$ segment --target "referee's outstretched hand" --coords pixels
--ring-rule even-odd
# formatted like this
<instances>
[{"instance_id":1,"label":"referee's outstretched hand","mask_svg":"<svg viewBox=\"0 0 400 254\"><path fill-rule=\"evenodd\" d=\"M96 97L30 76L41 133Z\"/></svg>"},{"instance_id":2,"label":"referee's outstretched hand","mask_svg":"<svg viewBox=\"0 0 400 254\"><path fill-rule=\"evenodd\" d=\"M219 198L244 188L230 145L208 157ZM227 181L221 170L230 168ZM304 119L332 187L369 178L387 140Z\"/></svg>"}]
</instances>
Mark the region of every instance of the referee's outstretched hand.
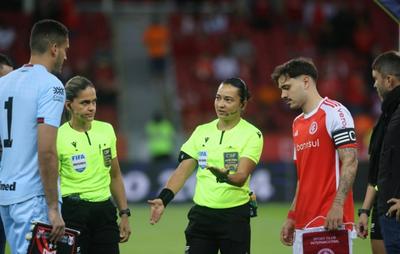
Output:
<instances>
[{"instance_id":1,"label":"referee's outstretched hand","mask_svg":"<svg viewBox=\"0 0 400 254\"><path fill-rule=\"evenodd\" d=\"M150 206L150 224L153 225L157 223L161 218L162 215L165 208L161 199L159 198L155 198L157 199L149 200L148 199L148 203Z\"/></svg>"},{"instance_id":2,"label":"referee's outstretched hand","mask_svg":"<svg viewBox=\"0 0 400 254\"><path fill-rule=\"evenodd\" d=\"M217 182L228 182L228 178L229 170L224 169L220 169L216 167L209 166L205 167L216 177Z\"/></svg>"}]
</instances>

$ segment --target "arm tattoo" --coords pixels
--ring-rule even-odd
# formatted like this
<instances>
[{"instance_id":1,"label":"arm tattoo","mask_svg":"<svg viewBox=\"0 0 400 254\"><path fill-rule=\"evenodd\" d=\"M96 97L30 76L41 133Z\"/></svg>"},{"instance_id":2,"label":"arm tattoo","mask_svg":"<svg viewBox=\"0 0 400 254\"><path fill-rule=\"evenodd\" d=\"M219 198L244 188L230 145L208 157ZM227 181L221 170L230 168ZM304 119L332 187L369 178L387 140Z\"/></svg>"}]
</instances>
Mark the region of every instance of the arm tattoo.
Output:
<instances>
[{"instance_id":1,"label":"arm tattoo","mask_svg":"<svg viewBox=\"0 0 400 254\"><path fill-rule=\"evenodd\" d=\"M334 202L338 204L343 205L350 189L351 189L356 175L358 163L357 156L357 148L343 148L338 150L339 156L341 163L341 173L340 177L339 184Z\"/></svg>"}]
</instances>

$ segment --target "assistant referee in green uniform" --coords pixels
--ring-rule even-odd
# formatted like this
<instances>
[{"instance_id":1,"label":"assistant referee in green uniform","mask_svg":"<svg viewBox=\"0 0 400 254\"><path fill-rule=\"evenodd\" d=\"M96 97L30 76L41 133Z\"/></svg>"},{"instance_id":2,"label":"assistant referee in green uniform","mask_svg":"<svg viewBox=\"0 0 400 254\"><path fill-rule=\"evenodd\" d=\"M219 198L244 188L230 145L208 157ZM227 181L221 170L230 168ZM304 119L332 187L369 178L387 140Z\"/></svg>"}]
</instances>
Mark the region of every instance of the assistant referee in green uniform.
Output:
<instances>
[{"instance_id":1,"label":"assistant referee in green uniform","mask_svg":"<svg viewBox=\"0 0 400 254\"><path fill-rule=\"evenodd\" d=\"M92 82L82 76L75 76L68 81L65 86L66 98L66 107L70 119L58 129L57 148L60 166L61 191L63 200L62 209L62 215L67 227L79 230L81 234L78 238L78 253L85 254L119 254L119 243L128 241L131 231L129 224L130 211L127 204L124 186L117 157L116 144L116 137L112 126L108 123L94 120L96 109L96 91ZM112 196L119 210L120 222L118 227L116 208L111 200Z\"/></svg>"},{"instance_id":2,"label":"assistant referee in green uniform","mask_svg":"<svg viewBox=\"0 0 400 254\"><path fill-rule=\"evenodd\" d=\"M250 191L249 187L250 175L258 162L263 148L263 137L259 130L241 117L250 96L246 85L240 78L230 78L222 82L217 91L215 99L215 109L218 119L206 124L198 126L189 139L183 144L179 157L179 165L169 179L165 187L157 198L148 201L151 207L150 223L154 224L159 221L166 206L183 186L185 182L197 168L197 180L194 197L194 205L188 213L189 223L185 231L186 241L186 254L217 254L219 250L224 254L250 254L250 210L249 197Z\"/></svg>"}]
</instances>

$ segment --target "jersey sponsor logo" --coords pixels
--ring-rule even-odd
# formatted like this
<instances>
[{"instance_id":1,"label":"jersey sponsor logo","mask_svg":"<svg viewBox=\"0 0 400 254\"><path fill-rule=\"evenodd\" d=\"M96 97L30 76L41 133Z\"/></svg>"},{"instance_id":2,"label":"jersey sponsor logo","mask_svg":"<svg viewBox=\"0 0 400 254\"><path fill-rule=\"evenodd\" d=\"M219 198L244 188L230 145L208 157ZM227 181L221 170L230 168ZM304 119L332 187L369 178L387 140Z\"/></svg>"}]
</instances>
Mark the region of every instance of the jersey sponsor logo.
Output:
<instances>
[{"instance_id":1,"label":"jersey sponsor logo","mask_svg":"<svg viewBox=\"0 0 400 254\"><path fill-rule=\"evenodd\" d=\"M16 189L16 183L14 180L14 182L10 184L6 183L2 183L0 180L0 190L5 191L15 191Z\"/></svg>"},{"instance_id":2,"label":"jersey sponsor logo","mask_svg":"<svg viewBox=\"0 0 400 254\"><path fill-rule=\"evenodd\" d=\"M53 95L53 101L64 102L64 97L60 95Z\"/></svg>"},{"instance_id":3,"label":"jersey sponsor logo","mask_svg":"<svg viewBox=\"0 0 400 254\"><path fill-rule=\"evenodd\" d=\"M313 121L310 126L309 129L309 134L313 135L314 134L315 134L318 129L318 125L317 122Z\"/></svg>"},{"instance_id":4,"label":"jersey sponsor logo","mask_svg":"<svg viewBox=\"0 0 400 254\"><path fill-rule=\"evenodd\" d=\"M53 87L53 101L64 102L64 88L60 87Z\"/></svg>"},{"instance_id":5,"label":"jersey sponsor logo","mask_svg":"<svg viewBox=\"0 0 400 254\"><path fill-rule=\"evenodd\" d=\"M345 128L347 125L347 121L345 115L342 110L342 108L339 108L338 111L340 120L343 128Z\"/></svg>"},{"instance_id":6,"label":"jersey sponsor logo","mask_svg":"<svg viewBox=\"0 0 400 254\"><path fill-rule=\"evenodd\" d=\"M204 140L204 144L203 142L202 147L205 147L205 145L209 140L210 138L209 137L205 137Z\"/></svg>"},{"instance_id":7,"label":"jersey sponsor logo","mask_svg":"<svg viewBox=\"0 0 400 254\"><path fill-rule=\"evenodd\" d=\"M354 128L348 128L344 129L341 129L333 132L332 134L334 142L336 147L343 145L356 143L356 136Z\"/></svg>"},{"instance_id":8,"label":"jersey sponsor logo","mask_svg":"<svg viewBox=\"0 0 400 254\"><path fill-rule=\"evenodd\" d=\"M87 165L85 155L83 154L80 154L76 155L72 155L71 159L74 170L80 173L84 171L85 170Z\"/></svg>"},{"instance_id":9,"label":"jersey sponsor logo","mask_svg":"<svg viewBox=\"0 0 400 254\"><path fill-rule=\"evenodd\" d=\"M56 95L64 95L64 88L60 87L53 87L53 94Z\"/></svg>"},{"instance_id":10,"label":"jersey sponsor logo","mask_svg":"<svg viewBox=\"0 0 400 254\"><path fill-rule=\"evenodd\" d=\"M224 168L231 171L237 171L238 164L239 158L238 152L224 152Z\"/></svg>"},{"instance_id":11,"label":"jersey sponsor logo","mask_svg":"<svg viewBox=\"0 0 400 254\"><path fill-rule=\"evenodd\" d=\"M296 145L296 150L297 152L307 149L312 148L316 148L320 146L320 142L319 139L317 139L313 141L310 141L299 144Z\"/></svg>"},{"instance_id":12,"label":"jersey sponsor logo","mask_svg":"<svg viewBox=\"0 0 400 254\"><path fill-rule=\"evenodd\" d=\"M207 165L207 158L208 156L207 151L199 151L198 156L198 164L200 167L200 168L204 169Z\"/></svg>"}]
</instances>

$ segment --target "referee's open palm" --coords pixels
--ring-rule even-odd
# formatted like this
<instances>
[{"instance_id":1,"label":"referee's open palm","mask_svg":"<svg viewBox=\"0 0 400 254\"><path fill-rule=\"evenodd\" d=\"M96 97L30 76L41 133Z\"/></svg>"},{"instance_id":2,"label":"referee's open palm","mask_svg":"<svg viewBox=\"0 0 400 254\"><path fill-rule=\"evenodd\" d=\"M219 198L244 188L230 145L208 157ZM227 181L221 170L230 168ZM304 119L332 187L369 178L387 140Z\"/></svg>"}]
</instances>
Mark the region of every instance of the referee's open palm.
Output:
<instances>
[{"instance_id":1,"label":"referee's open palm","mask_svg":"<svg viewBox=\"0 0 400 254\"><path fill-rule=\"evenodd\" d=\"M161 199L157 198L158 199L148 200L148 204L150 205L150 224L154 225L155 224L160 220L162 215L165 208Z\"/></svg>"}]
</instances>

